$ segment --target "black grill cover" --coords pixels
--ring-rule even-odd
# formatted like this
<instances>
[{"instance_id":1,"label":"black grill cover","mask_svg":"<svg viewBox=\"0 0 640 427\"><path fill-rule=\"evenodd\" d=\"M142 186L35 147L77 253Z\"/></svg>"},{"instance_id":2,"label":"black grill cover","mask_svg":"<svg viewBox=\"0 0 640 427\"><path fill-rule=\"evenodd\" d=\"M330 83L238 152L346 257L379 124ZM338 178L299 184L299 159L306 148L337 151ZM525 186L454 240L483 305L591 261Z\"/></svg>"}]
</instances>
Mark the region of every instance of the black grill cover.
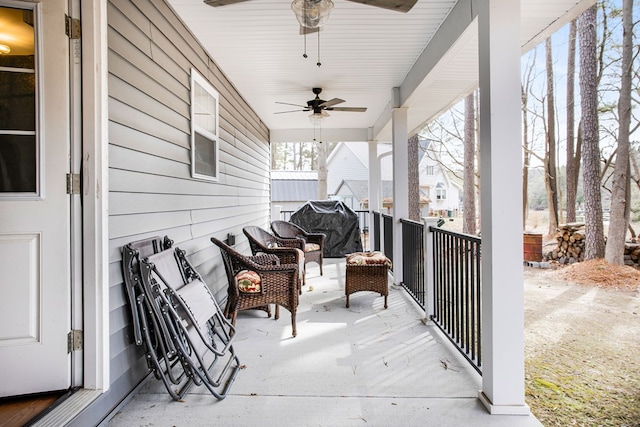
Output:
<instances>
[{"instance_id":1,"label":"black grill cover","mask_svg":"<svg viewBox=\"0 0 640 427\"><path fill-rule=\"evenodd\" d=\"M347 254L363 250L360 232L358 215L341 201L309 201L299 209L291 215L290 221L308 232L325 233L323 256L329 258L343 257Z\"/></svg>"}]
</instances>

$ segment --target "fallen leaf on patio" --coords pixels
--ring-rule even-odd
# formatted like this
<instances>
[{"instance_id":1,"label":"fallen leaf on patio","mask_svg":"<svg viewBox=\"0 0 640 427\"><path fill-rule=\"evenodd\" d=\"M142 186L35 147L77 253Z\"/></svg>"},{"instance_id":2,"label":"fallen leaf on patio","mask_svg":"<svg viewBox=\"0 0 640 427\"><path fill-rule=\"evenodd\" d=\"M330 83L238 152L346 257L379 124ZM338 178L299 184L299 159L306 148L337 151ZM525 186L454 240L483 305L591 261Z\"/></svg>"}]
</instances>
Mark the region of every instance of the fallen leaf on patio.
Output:
<instances>
[{"instance_id":1,"label":"fallen leaf on patio","mask_svg":"<svg viewBox=\"0 0 640 427\"><path fill-rule=\"evenodd\" d=\"M458 372L458 370L453 368L448 360L444 360L440 359L440 361L442 365L445 370L450 370L456 372Z\"/></svg>"}]
</instances>

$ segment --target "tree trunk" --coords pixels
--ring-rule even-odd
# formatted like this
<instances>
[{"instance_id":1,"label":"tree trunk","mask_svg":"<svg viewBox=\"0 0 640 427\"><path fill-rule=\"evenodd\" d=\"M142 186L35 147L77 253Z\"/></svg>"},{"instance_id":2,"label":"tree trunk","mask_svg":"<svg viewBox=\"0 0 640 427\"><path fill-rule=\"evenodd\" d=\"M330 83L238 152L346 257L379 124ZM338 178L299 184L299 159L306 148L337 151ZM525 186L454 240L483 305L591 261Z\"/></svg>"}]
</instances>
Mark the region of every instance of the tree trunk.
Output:
<instances>
[{"instance_id":1,"label":"tree trunk","mask_svg":"<svg viewBox=\"0 0 640 427\"><path fill-rule=\"evenodd\" d=\"M557 179L556 143L555 126L555 113L554 104L555 100L554 89L553 75L552 54L551 39L547 38L545 45L546 57L547 97L547 140L545 156L545 182L547 191L547 195L549 214L549 230L548 234L555 234L558 224L558 202Z\"/></svg>"},{"instance_id":2,"label":"tree trunk","mask_svg":"<svg viewBox=\"0 0 640 427\"><path fill-rule=\"evenodd\" d=\"M618 144L614 170L612 178L610 218L605 254L605 258L608 263L622 265L624 264L624 254L625 238L629 220L630 166L629 152L630 148L629 136L631 111L632 50L633 24L632 20L633 0L623 0L623 37L620 90L618 105Z\"/></svg>"},{"instance_id":3,"label":"tree trunk","mask_svg":"<svg viewBox=\"0 0 640 427\"><path fill-rule=\"evenodd\" d=\"M295 170L302 170L303 168L303 143L297 143L298 150L297 151L297 158Z\"/></svg>"},{"instance_id":4,"label":"tree trunk","mask_svg":"<svg viewBox=\"0 0 640 427\"><path fill-rule=\"evenodd\" d=\"M271 166L271 170L276 170L277 168L277 151L276 146L278 146L274 143L270 143Z\"/></svg>"},{"instance_id":5,"label":"tree trunk","mask_svg":"<svg viewBox=\"0 0 640 427\"><path fill-rule=\"evenodd\" d=\"M465 99L464 152L463 192L463 233L474 235L476 232L476 211L475 196L476 192L475 177L475 155L476 151L475 134L475 98L474 93L470 93Z\"/></svg>"},{"instance_id":6,"label":"tree trunk","mask_svg":"<svg viewBox=\"0 0 640 427\"><path fill-rule=\"evenodd\" d=\"M581 15L578 22L580 61L579 81L581 98L583 182L585 217L585 260L604 257L604 240L600 183L599 146L597 102L597 73L596 40L596 20L597 6L593 5Z\"/></svg>"},{"instance_id":7,"label":"tree trunk","mask_svg":"<svg viewBox=\"0 0 640 427\"><path fill-rule=\"evenodd\" d=\"M317 170L317 158L316 145L317 144L313 143L311 145L311 170Z\"/></svg>"},{"instance_id":8,"label":"tree trunk","mask_svg":"<svg viewBox=\"0 0 640 427\"><path fill-rule=\"evenodd\" d=\"M575 153L575 139L574 135L575 123L575 116L574 112L575 102L574 90L575 80L576 31L577 31L575 19L571 21L569 29L568 48L567 81L567 89L566 102L567 106L566 153L566 222L571 223L576 221L576 201L578 178L577 170L579 170L580 160Z\"/></svg>"},{"instance_id":9,"label":"tree trunk","mask_svg":"<svg viewBox=\"0 0 640 427\"><path fill-rule=\"evenodd\" d=\"M419 144L419 138L417 134L414 134L408 141L408 209L409 219L415 221L420 221L421 216L420 213L419 164L419 152L418 148Z\"/></svg>"},{"instance_id":10,"label":"tree trunk","mask_svg":"<svg viewBox=\"0 0 640 427\"><path fill-rule=\"evenodd\" d=\"M327 165L327 153L328 147L328 143L318 142L318 200L325 200L328 198L327 187L327 176L328 172Z\"/></svg>"}]
</instances>

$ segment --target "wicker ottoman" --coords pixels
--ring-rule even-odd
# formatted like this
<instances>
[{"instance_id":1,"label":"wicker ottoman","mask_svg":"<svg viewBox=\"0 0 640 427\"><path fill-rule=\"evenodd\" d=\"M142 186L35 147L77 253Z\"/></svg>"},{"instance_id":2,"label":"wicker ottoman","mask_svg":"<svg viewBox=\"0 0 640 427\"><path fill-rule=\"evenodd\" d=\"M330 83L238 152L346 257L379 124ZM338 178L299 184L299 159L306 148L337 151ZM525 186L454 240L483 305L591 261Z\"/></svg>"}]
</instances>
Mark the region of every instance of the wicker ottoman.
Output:
<instances>
[{"instance_id":1,"label":"wicker ottoman","mask_svg":"<svg viewBox=\"0 0 640 427\"><path fill-rule=\"evenodd\" d=\"M346 265L345 291L346 299L346 307L349 308L349 298L350 294L361 291L368 291L380 293L384 298L384 308L387 309L388 285L388 271L391 266L391 262L382 252L357 252L347 256Z\"/></svg>"}]
</instances>

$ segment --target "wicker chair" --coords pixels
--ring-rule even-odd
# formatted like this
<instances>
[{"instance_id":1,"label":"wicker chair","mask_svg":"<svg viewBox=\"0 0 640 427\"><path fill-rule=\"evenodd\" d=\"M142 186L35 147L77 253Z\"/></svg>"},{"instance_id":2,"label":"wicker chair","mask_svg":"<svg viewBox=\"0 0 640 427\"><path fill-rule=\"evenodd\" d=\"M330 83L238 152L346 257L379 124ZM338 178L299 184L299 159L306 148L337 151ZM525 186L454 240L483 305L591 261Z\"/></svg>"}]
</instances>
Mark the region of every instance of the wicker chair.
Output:
<instances>
[{"instance_id":1,"label":"wicker chair","mask_svg":"<svg viewBox=\"0 0 640 427\"><path fill-rule=\"evenodd\" d=\"M290 311L291 315L292 335L297 336L296 323L296 313L299 300L298 265L294 263L286 264L275 264L267 262L261 264L256 262L255 258L242 255L223 242L212 237L211 241L220 248L229 284L229 300L228 305L231 316L231 323L234 327L238 311L253 308L257 308L272 304L276 304L275 319L279 319L279 307L281 306ZM259 290L251 292L246 292L241 290L238 283L238 274L247 271L257 273L260 279ZM274 258L271 256L266 254L266 258Z\"/></svg>"},{"instance_id":2,"label":"wicker chair","mask_svg":"<svg viewBox=\"0 0 640 427\"><path fill-rule=\"evenodd\" d=\"M281 264L297 264L299 267L300 281L302 285L306 284L305 275L305 256L303 251L305 242L301 239L293 238L280 238L257 226L246 226L242 229L249 242L250 248L253 255L264 254L275 254L279 259Z\"/></svg>"},{"instance_id":3,"label":"wicker chair","mask_svg":"<svg viewBox=\"0 0 640 427\"><path fill-rule=\"evenodd\" d=\"M305 244L304 246L305 264L311 262L316 262L320 268L320 274L323 275L323 255L325 234L321 233L311 233L306 231L297 225L286 221L277 220L271 222L271 228L276 235L281 238L295 238L304 240Z\"/></svg>"}]
</instances>

